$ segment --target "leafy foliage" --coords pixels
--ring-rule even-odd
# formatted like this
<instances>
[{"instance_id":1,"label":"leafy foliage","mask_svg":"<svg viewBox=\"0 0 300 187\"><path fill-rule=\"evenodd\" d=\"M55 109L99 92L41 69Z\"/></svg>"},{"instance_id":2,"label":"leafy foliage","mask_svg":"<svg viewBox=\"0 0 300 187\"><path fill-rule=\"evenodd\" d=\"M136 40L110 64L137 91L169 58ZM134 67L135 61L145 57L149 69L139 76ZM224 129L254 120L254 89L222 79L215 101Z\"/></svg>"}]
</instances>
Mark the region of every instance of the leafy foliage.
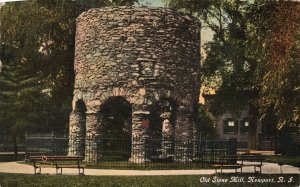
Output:
<instances>
[{"instance_id":1,"label":"leafy foliage","mask_svg":"<svg viewBox=\"0 0 300 187\"><path fill-rule=\"evenodd\" d=\"M66 126L71 107L74 79L74 73L73 66L74 58L75 36L76 19L82 12L94 7L100 7L116 5L130 5L136 2L136 0L116 0L112 1L106 0L79 0L73 1L59 0L55 1L51 0L30 0L19 2L10 2L1 7L0 19L1 25L1 36L2 44L9 48L13 49L8 56L1 55L1 61L6 58L9 63L4 64L8 68L2 75L2 82L6 84L6 87L1 87L0 94L11 94L11 97L5 98L5 104L7 111L16 107L10 103L22 102L21 106L27 106L19 109L31 120L31 107L36 110L34 118L40 118L39 122L33 122L23 123L19 126L35 127L48 126L45 128L37 128L44 131L55 130L62 131ZM12 127L8 120L12 118L21 120L21 117L15 113L11 113L10 118L6 117L4 122L7 126ZM45 96L48 95L41 100L33 102L31 99L37 99L43 90ZM17 99L18 94L27 98ZM18 75L8 75L13 72L18 72ZM39 90L32 90L36 86L40 89ZM24 88L19 84L27 84ZM9 79L18 79L13 81Z\"/></svg>"},{"instance_id":2,"label":"leafy foliage","mask_svg":"<svg viewBox=\"0 0 300 187\"><path fill-rule=\"evenodd\" d=\"M255 11L253 13L255 21L252 22L256 31L252 39L260 43L255 45L257 49L257 55L256 57L259 61L257 72L265 72L258 77L260 81L261 91L258 101L259 108L262 115L262 120L269 121L274 115L277 120L277 126L279 130L285 126L296 126L300 124L300 113L299 108L300 104L299 95L300 80L298 75L300 64L299 57L300 47L299 43L300 17L300 3L292 2L284 2L280 1L267 6L268 7L272 6L272 11L260 8L259 12ZM261 22L265 23L263 27L261 26ZM262 37L261 38L257 38L256 34ZM263 18L259 15L264 15Z\"/></svg>"},{"instance_id":3,"label":"leafy foliage","mask_svg":"<svg viewBox=\"0 0 300 187\"><path fill-rule=\"evenodd\" d=\"M300 82L299 77L296 72L299 71L299 27L300 3L289 1L254 1L251 3L247 1L233 0L212 1L194 0L185 1L181 0L167 0L169 6L189 12L199 17L205 27L207 27L214 32L213 40L204 45L206 57L202 64L202 81L205 87L216 89L216 96L210 101L211 111L215 114L220 114L227 110L233 112L238 112L246 106L250 107L251 115L254 116L259 112L262 122L272 122L273 127L276 123L279 129L287 125L295 126L299 125L299 86Z\"/></svg>"},{"instance_id":4,"label":"leafy foliage","mask_svg":"<svg viewBox=\"0 0 300 187\"><path fill-rule=\"evenodd\" d=\"M204 106L200 104L198 110L198 114L196 122L197 131L201 132L203 136L215 136L217 132L216 133L215 124L215 120L213 116Z\"/></svg>"},{"instance_id":5,"label":"leafy foliage","mask_svg":"<svg viewBox=\"0 0 300 187\"><path fill-rule=\"evenodd\" d=\"M17 136L22 137L27 129L32 128L37 119L40 117L39 111L40 103L44 96L41 94L42 86L39 80L39 77L35 75L29 74L27 69L21 66L20 60L17 56L11 57L13 53L14 49L6 49L5 53L2 59L3 61L3 70L0 76L0 119L2 138L9 136L15 137Z\"/></svg>"}]
</instances>

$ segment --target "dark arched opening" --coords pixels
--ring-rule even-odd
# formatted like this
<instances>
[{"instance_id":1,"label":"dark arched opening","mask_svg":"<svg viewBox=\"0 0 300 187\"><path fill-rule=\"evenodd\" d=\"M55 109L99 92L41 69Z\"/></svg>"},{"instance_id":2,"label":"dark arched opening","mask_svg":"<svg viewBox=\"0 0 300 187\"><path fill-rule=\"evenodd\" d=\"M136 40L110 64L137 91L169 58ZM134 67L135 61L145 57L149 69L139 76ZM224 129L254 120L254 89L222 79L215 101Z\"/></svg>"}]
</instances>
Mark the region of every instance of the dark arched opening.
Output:
<instances>
[{"instance_id":1,"label":"dark arched opening","mask_svg":"<svg viewBox=\"0 0 300 187\"><path fill-rule=\"evenodd\" d=\"M84 156L85 154L85 149L86 129L86 110L87 112L86 106L83 100L81 99L77 101L76 100L75 107L73 113L70 117L70 123L72 131L72 133L68 136L70 136L69 139L71 147L69 154L72 155Z\"/></svg>"},{"instance_id":2,"label":"dark arched opening","mask_svg":"<svg viewBox=\"0 0 300 187\"><path fill-rule=\"evenodd\" d=\"M131 152L131 130L132 108L129 102L123 97L118 96L116 97L109 97L101 107L100 113L102 120L103 139L102 144L102 149L103 153L102 156L110 159L121 160L125 160L129 159Z\"/></svg>"},{"instance_id":3,"label":"dark arched opening","mask_svg":"<svg viewBox=\"0 0 300 187\"><path fill-rule=\"evenodd\" d=\"M149 147L150 147L148 155L150 155L150 159L154 161L160 160L169 161L173 160L174 148L174 140L176 121L177 110L178 106L176 102L169 98L164 98L159 101L155 103L151 109L150 113L150 117L149 136L150 136Z\"/></svg>"}]
</instances>

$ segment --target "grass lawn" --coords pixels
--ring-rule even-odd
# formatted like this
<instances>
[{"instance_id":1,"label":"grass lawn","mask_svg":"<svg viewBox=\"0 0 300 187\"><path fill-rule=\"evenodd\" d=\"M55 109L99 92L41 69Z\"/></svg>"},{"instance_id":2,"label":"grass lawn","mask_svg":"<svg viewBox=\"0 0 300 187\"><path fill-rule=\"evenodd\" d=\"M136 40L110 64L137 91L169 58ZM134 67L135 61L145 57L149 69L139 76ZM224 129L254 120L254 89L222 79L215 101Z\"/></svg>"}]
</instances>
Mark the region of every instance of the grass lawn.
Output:
<instances>
[{"instance_id":1,"label":"grass lawn","mask_svg":"<svg viewBox=\"0 0 300 187\"><path fill-rule=\"evenodd\" d=\"M125 161L109 161L105 162L101 162L95 165L93 165L85 164L88 166L85 168L100 169L139 169L143 170L160 169L211 169L213 168L211 163L192 163L188 165L183 165L175 163L158 163L160 162L155 163L135 164L131 164ZM272 156L268 162L291 165L293 166L300 167L300 156ZM20 154L16 156L12 154L0 154L0 162L19 161L24 161L24 154ZM27 164L32 164L31 162L27 162Z\"/></svg>"},{"instance_id":2,"label":"grass lawn","mask_svg":"<svg viewBox=\"0 0 300 187\"><path fill-rule=\"evenodd\" d=\"M0 162L5 162L16 161L20 161L24 160L25 157L24 154L20 154L16 155L12 154L0 154Z\"/></svg>"},{"instance_id":3,"label":"grass lawn","mask_svg":"<svg viewBox=\"0 0 300 187\"><path fill-rule=\"evenodd\" d=\"M132 176L128 177L124 176L80 176L48 175L28 175L6 174L0 174L0 187L16 187L20 186L24 187L45 186L71 186L69 187L83 186L87 187L92 186L101 186L108 187L106 186L139 187L165 187L174 187L178 186L182 187L195 186L199 187L204 186L261 186L265 187L288 186L298 186L299 182L299 175L257 175L245 174L235 175L233 174L197 176ZM246 182L230 182L235 176L237 180L243 180ZM273 180L270 182L266 182L266 180ZM282 178L284 182L279 182ZM288 183L288 179L293 182ZM220 182L212 182L218 180Z\"/></svg>"},{"instance_id":4,"label":"grass lawn","mask_svg":"<svg viewBox=\"0 0 300 187\"><path fill-rule=\"evenodd\" d=\"M300 167L300 156L275 156L271 158L270 162L281 164L294 165L292 166Z\"/></svg>"}]
</instances>

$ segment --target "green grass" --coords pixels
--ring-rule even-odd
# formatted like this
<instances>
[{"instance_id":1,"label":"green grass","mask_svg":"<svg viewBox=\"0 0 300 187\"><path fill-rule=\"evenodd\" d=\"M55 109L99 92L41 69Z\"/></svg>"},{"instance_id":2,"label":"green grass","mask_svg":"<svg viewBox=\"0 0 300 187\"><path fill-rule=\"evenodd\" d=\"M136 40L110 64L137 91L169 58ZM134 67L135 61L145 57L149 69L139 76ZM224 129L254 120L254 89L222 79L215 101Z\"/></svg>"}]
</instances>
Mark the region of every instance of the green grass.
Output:
<instances>
[{"instance_id":1,"label":"green grass","mask_svg":"<svg viewBox=\"0 0 300 187\"><path fill-rule=\"evenodd\" d=\"M195 186L199 187L204 186L259 186L267 187L286 186L296 186L299 182L299 175L253 175L249 174L245 175L217 175L195 176L126 176L85 176L43 175L27 175L5 174L0 174L0 187L16 187L20 186L25 187L33 187L37 186L41 187L52 186L64 186L69 187L86 186L103 186L107 187L111 186L134 187L158 187L162 186L173 187L179 186L182 187ZM248 177L254 177L262 179L270 179L274 178L274 182L261 183L259 182L248 182ZM229 182L232 177L239 177L239 179L244 178L245 182L239 182L235 183ZM228 182L213 182L214 177L225 180L228 179ZM284 183L278 183L279 177L283 177L285 181ZM287 184L287 181L293 176L293 182ZM211 180L209 182L199 181L204 178Z\"/></svg>"},{"instance_id":2,"label":"green grass","mask_svg":"<svg viewBox=\"0 0 300 187\"><path fill-rule=\"evenodd\" d=\"M214 169L212 163L192 163L188 164L176 163L166 163L160 162L146 163L138 164L132 163L125 161L107 161L103 162L99 162L98 164L92 164L83 162L82 164L85 165L85 168L90 169L108 169L133 170L170 170L174 169L178 170L189 169ZM19 162L22 163L32 165L32 162L28 161L24 162Z\"/></svg>"},{"instance_id":3,"label":"green grass","mask_svg":"<svg viewBox=\"0 0 300 187\"><path fill-rule=\"evenodd\" d=\"M101 162L95 165L89 165L87 164L86 168L99 169L132 169L145 170L149 170L162 169L160 170L169 169L195 169L213 169L212 164L208 163L192 163L188 164L176 163L161 163L157 162L149 163L138 164L130 163L126 161L121 162L123 161L115 162L117 161L112 161L110 162Z\"/></svg>"},{"instance_id":4,"label":"green grass","mask_svg":"<svg viewBox=\"0 0 300 187\"><path fill-rule=\"evenodd\" d=\"M174 163L167 163L169 164L163 163L153 163L137 164L125 162L102 162L104 163L100 163L91 165L88 163L82 163L84 164L86 169L110 169L129 170L172 170L196 169L213 169L215 168L211 165L213 164L204 163L200 163L188 165L182 165ZM19 163L25 164L32 165L32 162L27 161L29 162L21 162Z\"/></svg>"},{"instance_id":5,"label":"green grass","mask_svg":"<svg viewBox=\"0 0 300 187\"><path fill-rule=\"evenodd\" d=\"M300 156L273 156L272 158L271 156L270 162L281 164L285 164L294 166L299 167L300 167Z\"/></svg>"},{"instance_id":6,"label":"green grass","mask_svg":"<svg viewBox=\"0 0 300 187\"><path fill-rule=\"evenodd\" d=\"M23 155L25 154L20 154L16 155L12 154L1 154L0 157L0 162L4 162L19 161L24 161L25 156Z\"/></svg>"},{"instance_id":7,"label":"green grass","mask_svg":"<svg viewBox=\"0 0 300 187\"><path fill-rule=\"evenodd\" d=\"M162 163L158 162L139 164L130 163L126 161L108 161L104 162L100 162L97 164L82 163L86 165L86 168L97 169L136 169L143 170L160 169L164 170L165 169L212 169L214 168L212 163L192 163L188 165L173 163ZM274 163L291 165L293 166L300 167L300 156L273 156L266 162L270 162ZM11 156L6 156L0 155L0 162L11 161L20 161L24 160L24 156L20 155L16 158L14 156L10 155ZM27 164L32 164L31 162L27 162Z\"/></svg>"}]
</instances>

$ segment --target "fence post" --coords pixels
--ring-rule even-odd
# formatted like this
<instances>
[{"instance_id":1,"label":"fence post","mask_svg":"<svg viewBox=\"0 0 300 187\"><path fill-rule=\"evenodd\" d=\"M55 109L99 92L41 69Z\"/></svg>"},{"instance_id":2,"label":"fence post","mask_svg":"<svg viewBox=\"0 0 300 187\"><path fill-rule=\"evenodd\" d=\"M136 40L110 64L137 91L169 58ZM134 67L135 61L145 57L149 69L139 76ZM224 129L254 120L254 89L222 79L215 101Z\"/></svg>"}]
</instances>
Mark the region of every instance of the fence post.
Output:
<instances>
[{"instance_id":1,"label":"fence post","mask_svg":"<svg viewBox=\"0 0 300 187\"><path fill-rule=\"evenodd\" d=\"M228 150L228 154L231 155L236 155L237 153L237 139L235 138L229 138L228 143L229 145Z\"/></svg>"},{"instance_id":2,"label":"fence post","mask_svg":"<svg viewBox=\"0 0 300 187\"><path fill-rule=\"evenodd\" d=\"M52 130L51 139L51 143L52 155L54 155L55 149L55 140L54 133Z\"/></svg>"},{"instance_id":3,"label":"fence post","mask_svg":"<svg viewBox=\"0 0 300 187\"><path fill-rule=\"evenodd\" d=\"M26 161L28 157L27 153L28 155L27 150L27 132L25 132L25 137L24 141L25 147L25 159Z\"/></svg>"},{"instance_id":4,"label":"fence post","mask_svg":"<svg viewBox=\"0 0 300 187\"><path fill-rule=\"evenodd\" d=\"M229 138L228 141L228 154L231 155L236 155L237 153L237 139L235 138ZM235 164L236 162L236 160L230 160L230 162L229 160L230 164Z\"/></svg>"},{"instance_id":5,"label":"fence post","mask_svg":"<svg viewBox=\"0 0 300 187\"><path fill-rule=\"evenodd\" d=\"M13 139L14 149L14 156L17 156L18 154L17 140L17 136L15 135Z\"/></svg>"}]
</instances>

